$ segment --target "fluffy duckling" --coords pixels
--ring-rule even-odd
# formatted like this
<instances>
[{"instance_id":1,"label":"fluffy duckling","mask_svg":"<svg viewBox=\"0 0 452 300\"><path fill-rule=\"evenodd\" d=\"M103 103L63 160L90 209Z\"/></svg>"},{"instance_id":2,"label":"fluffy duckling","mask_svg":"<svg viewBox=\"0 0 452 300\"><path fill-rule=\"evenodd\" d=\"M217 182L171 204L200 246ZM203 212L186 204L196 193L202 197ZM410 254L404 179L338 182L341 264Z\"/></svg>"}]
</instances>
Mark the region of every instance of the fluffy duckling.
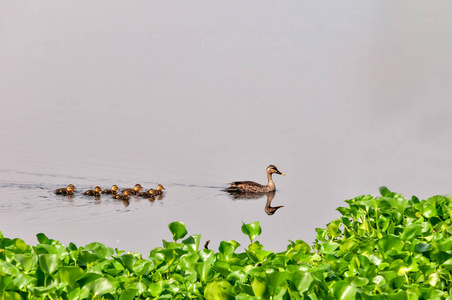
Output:
<instances>
[{"instance_id":1,"label":"fluffy duckling","mask_svg":"<svg viewBox=\"0 0 452 300\"><path fill-rule=\"evenodd\" d=\"M88 190L83 193L84 195L95 196L100 196L102 192L102 191L101 187L97 186L96 186L94 190Z\"/></svg>"},{"instance_id":2,"label":"fluffy duckling","mask_svg":"<svg viewBox=\"0 0 452 300\"><path fill-rule=\"evenodd\" d=\"M113 185L111 189L106 189L102 191L102 194L108 194L115 195L117 194L119 189L117 185Z\"/></svg>"},{"instance_id":3,"label":"fluffy duckling","mask_svg":"<svg viewBox=\"0 0 452 300\"><path fill-rule=\"evenodd\" d=\"M144 198L151 198L155 196L156 194L155 195L155 190L151 188L152 189L148 189L150 190L144 192L140 192L138 195Z\"/></svg>"},{"instance_id":4,"label":"fluffy duckling","mask_svg":"<svg viewBox=\"0 0 452 300\"><path fill-rule=\"evenodd\" d=\"M136 195L141 192L142 188L143 189L141 185L140 184L136 184L134 187L134 188L123 189L122 192L124 193L125 191L129 191L129 194L132 195Z\"/></svg>"},{"instance_id":5,"label":"fluffy duckling","mask_svg":"<svg viewBox=\"0 0 452 300\"><path fill-rule=\"evenodd\" d=\"M75 186L73 184L69 184L66 188L61 188L54 191L56 195L73 195L75 190L76 190Z\"/></svg>"},{"instance_id":6,"label":"fluffy duckling","mask_svg":"<svg viewBox=\"0 0 452 300\"><path fill-rule=\"evenodd\" d=\"M238 181L230 183L229 187L225 189L226 192L233 193L266 193L271 192L276 190L276 187L272 179L272 174L286 175L280 172L275 165L269 165L266 170L268 182L266 186L252 181Z\"/></svg>"},{"instance_id":7,"label":"fluffy duckling","mask_svg":"<svg viewBox=\"0 0 452 300\"><path fill-rule=\"evenodd\" d=\"M163 190L164 190L166 189L162 186L164 185L158 184L156 190L154 190L155 195L161 195L163 194Z\"/></svg>"},{"instance_id":8,"label":"fluffy duckling","mask_svg":"<svg viewBox=\"0 0 452 300\"><path fill-rule=\"evenodd\" d=\"M123 194L121 194L113 195L113 198L116 199L126 201L128 201L130 197L130 192L129 190L125 190L124 189Z\"/></svg>"}]
</instances>

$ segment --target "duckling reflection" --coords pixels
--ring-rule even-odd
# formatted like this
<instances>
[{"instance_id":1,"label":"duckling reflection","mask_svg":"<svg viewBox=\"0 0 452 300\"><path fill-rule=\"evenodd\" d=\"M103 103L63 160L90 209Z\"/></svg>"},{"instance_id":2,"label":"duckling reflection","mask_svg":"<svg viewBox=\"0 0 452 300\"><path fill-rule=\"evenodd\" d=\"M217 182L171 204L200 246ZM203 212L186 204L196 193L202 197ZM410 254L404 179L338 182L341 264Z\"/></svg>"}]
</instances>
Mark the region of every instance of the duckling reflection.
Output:
<instances>
[{"instance_id":1,"label":"duckling reflection","mask_svg":"<svg viewBox=\"0 0 452 300\"><path fill-rule=\"evenodd\" d=\"M268 215L272 215L279 209L285 207L283 206L277 206L273 207L271 206L271 202L272 202L275 195L275 192L270 192L268 193L267 194L267 201L265 207L265 211Z\"/></svg>"}]
</instances>

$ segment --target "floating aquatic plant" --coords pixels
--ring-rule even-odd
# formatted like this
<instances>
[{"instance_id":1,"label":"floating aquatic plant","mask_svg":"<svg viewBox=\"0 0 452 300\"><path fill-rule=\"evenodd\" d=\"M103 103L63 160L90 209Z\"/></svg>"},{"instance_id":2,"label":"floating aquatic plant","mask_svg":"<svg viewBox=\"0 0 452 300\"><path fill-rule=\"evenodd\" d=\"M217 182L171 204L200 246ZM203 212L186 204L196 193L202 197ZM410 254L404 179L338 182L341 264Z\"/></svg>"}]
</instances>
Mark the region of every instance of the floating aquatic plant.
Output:
<instances>
[{"instance_id":1,"label":"floating aquatic plant","mask_svg":"<svg viewBox=\"0 0 452 300\"><path fill-rule=\"evenodd\" d=\"M337 208L343 216L331 222L324 229L317 229L317 237L312 248L302 240L290 241L286 251L278 253L266 250L256 239L262 232L258 222L242 225L242 232L249 237L250 243L243 251L239 250L240 244L235 241L221 241L217 252L206 249L199 249L200 235L189 235L185 225L180 222L169 223L173 241L163 241L163 247L152 249L146 259L139 253L126 252L110 248L100 243L92 243L80 248L72 243L67 246L40 233L37 246L28 245L22 240L5 238L0 232L0 299L182 299L433 299L451 299L452 273L452 200L446 197L436 196L422 201L415 197L408 199L383 187L379 189L382 197L361 196L345 201L348 206Z\"/></svg>"}]
</instances>

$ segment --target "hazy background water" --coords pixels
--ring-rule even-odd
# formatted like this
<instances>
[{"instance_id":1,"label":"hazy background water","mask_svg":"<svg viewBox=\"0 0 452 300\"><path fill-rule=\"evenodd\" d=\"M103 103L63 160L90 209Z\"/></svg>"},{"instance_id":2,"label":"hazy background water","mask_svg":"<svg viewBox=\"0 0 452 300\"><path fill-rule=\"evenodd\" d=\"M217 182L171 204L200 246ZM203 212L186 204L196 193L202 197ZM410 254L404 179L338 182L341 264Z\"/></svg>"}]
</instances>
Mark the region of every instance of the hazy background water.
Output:
<instances>
[{"instance_id":1,"label":"hazy background water","mask_svg":"<svg viewBox=\"0 0 452 300\"><path fill-rule=\"evenodd\" d=\"M42 231L52 238L81 245L96 241L125 250L146 252L161 244L161 239L172 239L166 224L176 220L185 222L190 234L201 234L216 250L221 240L237 239L245 246L247 237L240 232L241 222L260 221L264 231L258 239L269 249L283 251L289 238L313 242L316 227L323 227L340 214L334 210L345 200L361 194L378 194L378 187L384 185L408 197L415 194L422 198L452 192L451 179L452 37L452 2L375 1L319 2L309 1L235 1L219 2L91 1L71 2L40 1L0 2L0 229L7 237L19 237L35 244L35 234ZM80 191L100 185L105 189L115 183L124 188L139 183L148 188L160 183L168 189L163 200L133 199L128 207L107 197L98 201L78 195L70 199L53 195L52 190L74 183ZM234 200L220 190L233 180L253 180L265 183L265 167L274 163L287 177L274 176L278 190L272 204L286 206L271 216L264 214L265 198L254 200Z\"/></svg>"}]
</instances>

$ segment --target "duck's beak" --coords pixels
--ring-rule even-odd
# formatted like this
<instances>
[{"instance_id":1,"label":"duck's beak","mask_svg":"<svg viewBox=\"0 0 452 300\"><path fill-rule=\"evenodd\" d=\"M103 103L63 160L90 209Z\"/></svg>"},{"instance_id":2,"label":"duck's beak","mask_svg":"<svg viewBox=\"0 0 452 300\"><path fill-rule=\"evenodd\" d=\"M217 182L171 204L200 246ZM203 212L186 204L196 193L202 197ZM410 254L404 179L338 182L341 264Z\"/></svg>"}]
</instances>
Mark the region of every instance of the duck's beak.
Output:
<instances>
[{"instance_id":1,"label":"duck's beak","mask_svg":"<svg viewBox=\"0 0 452 300\"><path fill-rule=\"evenodd\" d=\"M277 174L285 176L285 173L281 173L280 171L277 171L276 175Z\"/></svg>"}]
</instances>

